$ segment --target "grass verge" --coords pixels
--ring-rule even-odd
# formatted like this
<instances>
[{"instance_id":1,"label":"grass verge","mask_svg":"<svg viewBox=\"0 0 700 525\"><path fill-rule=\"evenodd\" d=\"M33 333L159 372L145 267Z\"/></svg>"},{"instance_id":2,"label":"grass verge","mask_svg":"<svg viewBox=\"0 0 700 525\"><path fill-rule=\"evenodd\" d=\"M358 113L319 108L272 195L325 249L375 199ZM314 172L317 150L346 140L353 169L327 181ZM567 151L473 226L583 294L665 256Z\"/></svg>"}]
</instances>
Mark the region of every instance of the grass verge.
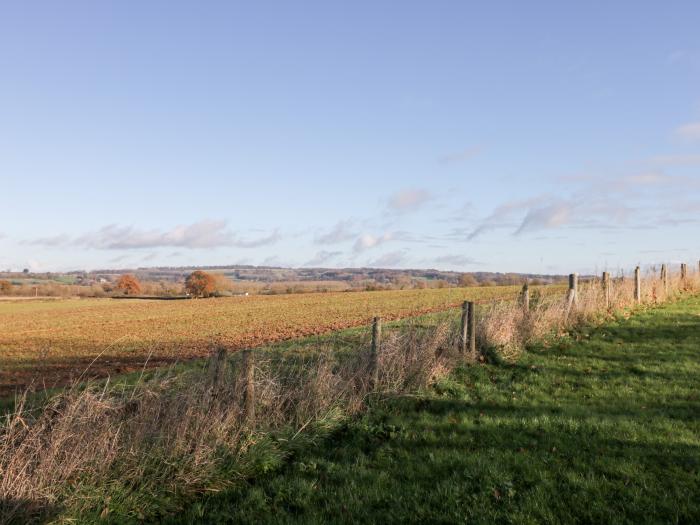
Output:
<instances>
[{"instance_id":1,"label":"grass verge","mask_svg":"<svg viewBox=\"0 0 700 525\"><path fill-rule=\"evenodd\" d=\"M700 523L700 302L696 297L616 320L598 328L577 331L569 338L531 348L516 363L459 368L420 396L401 396L383 401L355 421L313 447L299 451L280 471L260 477L227 491L201 499L171 523L358 523Z\"/></svg>"}]
</instances>

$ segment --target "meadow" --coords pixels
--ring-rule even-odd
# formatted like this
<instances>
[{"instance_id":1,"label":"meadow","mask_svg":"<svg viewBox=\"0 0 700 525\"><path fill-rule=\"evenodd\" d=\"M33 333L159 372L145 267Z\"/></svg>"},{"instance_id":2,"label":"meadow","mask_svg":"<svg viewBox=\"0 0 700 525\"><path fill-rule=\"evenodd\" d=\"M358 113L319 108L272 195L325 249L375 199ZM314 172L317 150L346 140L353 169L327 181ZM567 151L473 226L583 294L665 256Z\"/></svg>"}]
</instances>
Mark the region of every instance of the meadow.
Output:
<instances>
[{"instance_id":1,"label":"meadow","mask_svg":"<svg viewBox=\"0 0 700 525\"><path fill-rule=\"evenodd\" d=\"M485 300L514 298L520 290L517 286L484 287L364 292L235 297L180 301L89 299L71 299L47 301L13 301L0 303L0 397L36 381L42 386L64 385L90 367L88 376L102 376L136 371L145 365L154 366L205 356L218 346L233 350L326 333L347 328L369 324L374 316L392 320L448 309L457 306L464 300Z\"/></svg>"},{"instance_id":2,"label":"meadow","mask_svg":"<svg viewBox=\"0 0 700 525\"><path fill-rule=\"evenodd\" d=\"M697 387L700 382L700 300L696 297L664 307L618 318L596 329L580 328L569 338L532 347L517 363L458 368L421 395L386 399L315 447L304 449L279 471L240 485L226 492L208 496L171 521L175 523L422 523L700 523L700 397Z\"/></svg>"}]
</instances>

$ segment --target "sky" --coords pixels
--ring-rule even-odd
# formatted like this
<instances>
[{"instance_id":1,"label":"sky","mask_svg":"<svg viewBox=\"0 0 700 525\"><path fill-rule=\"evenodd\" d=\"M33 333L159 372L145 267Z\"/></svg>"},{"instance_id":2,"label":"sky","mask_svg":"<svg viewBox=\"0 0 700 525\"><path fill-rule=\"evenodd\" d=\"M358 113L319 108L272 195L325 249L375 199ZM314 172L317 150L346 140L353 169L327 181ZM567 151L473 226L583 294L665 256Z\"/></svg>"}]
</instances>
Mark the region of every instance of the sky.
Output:
<instances>
[{"instance_id":1,"label":"sky","mask_svg":"<svg viewBox=\"0 0 700 525\"><path fill-rule=\"evenodd\" d=\"M700 5L697 1L533 2L395 1L204 2L69 1L6 2L0 5L0 269L47 271L158 266L252 264L282 266L424 268L451 270L550 273L589 272L668 262L697 261L700 254Z\"/></svg>"}]
</instances>

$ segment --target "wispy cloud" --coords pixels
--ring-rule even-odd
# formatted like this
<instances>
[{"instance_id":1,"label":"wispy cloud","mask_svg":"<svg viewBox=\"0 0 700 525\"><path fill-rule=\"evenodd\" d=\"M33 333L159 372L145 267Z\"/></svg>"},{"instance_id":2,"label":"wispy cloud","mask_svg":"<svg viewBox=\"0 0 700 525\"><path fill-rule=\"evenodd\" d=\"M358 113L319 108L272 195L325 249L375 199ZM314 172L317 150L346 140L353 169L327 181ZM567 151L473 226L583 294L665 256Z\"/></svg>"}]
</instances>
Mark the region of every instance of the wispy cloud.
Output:
<instances>
[{"instance_id":1,"label":"wispy cloud","mask_svg":"<svg viewBox=\"0 0 700 525\"><path fill-rule=\"evenodd\" d=\"M54 236L46 237L36 239L21 241L21 244L30 245L40 246L55 247L64 245L69 244L71 240L70 236L63 234Z\"/></svg>"},{"instance_id":2,"label":"wispy cloud","mask_svg":"<svg viewBox=\"0 0 700 525\"><path fill-rule=\"evenodd\" d=\"M227 229L225 221L202 221L189 225L181 225L167 231L155 230L141 230L131 226L108 225L96 231L85 234L74 240L74 244L81 245L89 248L107 250L122 250L167 247L200 248L212 248L232 245L234 241L234 234Z\"/></svg>"},{"instance_id":3,"label":"wispy cloud","mask_svg":"<svg viewBox=\"0 0 700 525\"><path fill-rule=\"evenodd\" d=\"M688 54L686 50L682 49L676 49L668 53L667 58L667 63L671 64L675 64L680 62L684 60Z\"/></svg>"},{"instance_id":4,"label":"wispy cloud","mask_svg":"<svg viewBox=\"0 0 700 525\"><path fill-rule=\"evenodd\" d=\"M473 158L481 153L481 147L470 147L464 149L460 151L450 153L443 156L438 159L441 164L446 165L455 164L467 161Z\"/></svg>"},{"instance_id":5,"label":"wispy cloud","mask_svg":"<svg viewBox=\"0 0 700 525\"><path fill-rule=\"evenodd\" d=\"M317 252L315 256L304 264L304 266L311 267L315 267L320 266L341 255L343 253L339 251L327 251L324 250Z\"/></svg>"},{"instance_id":6,"label":"wispy cloud","mask_svg":"<svg viewBox=\"0 0 700 525\"><path fill-rule=\"evenodd\" d=\"M289 267L294 266L284 261L278 256L269 256L263 260L261 264L262 266L277 267Z\"/></svg>"},{"instance_id":7,"label":"wispy cloud","mask_svg":"<svg viewBox=\"0 0 700 525\"><path fill-rule=\"evenodd\" d=\"M525 216L516 232L516 235L529 231L533 231L541 229L552 228L564 225L570 222L572 213L572 207L571 203L561 202L542 207L530 209Z\"/></svg>"},{"instance_id":8,"label":"wispy cloud","mask_svg":"<svg viewBox=\"0 0 700 525\"><path fill-rule=\"evenodd\" d=\"M317 236L314 240L315 243L321 245L336 244L354 239L358 234L353 228L353 221L349 220L339 221L331 230Z\"/></svg>"},{"instance_id":9,"label":"wispy cloud","mask_svg":"<svg viewBox=\"0 0 700 525\"><path fill-rule=\"evenodd\" d=\"M680 126L675 130L675 134L679 137L685 140L692 141L700 141L700 122L692 122Z\"/></svg>"},{"instance_id":10,"label":"wispy cloud","mask_svg":"<svg viewBox=\"0 0 700 525\"><path fill-rule=\"evenodd\" d=\"M467 239L471 240L489 231L514 227L513 234L518 235L537 231L564 227L605 231L620 228L651 228L666 225L687 223L695 220L682 205L697 192L698 184L692 177L670 176L658 167L650 170L614 176L589 175L557 180L570 185L572 190L563 196L546 194L504 203L498 207L469 233ZM685 161L694 160L672 158L663 161ZM673 210L672 217L667 216ZM685 216L678 215L685 212Z\"/></svg>"},{"instance_id":11,"label":"wispy cloud","mask_svg":"<svg viewBox=\"0 0 700 525\"><path fill-rule=\"evenodd\" d=\"M671 166L687 166L700 165L700 155L689 154L687 155L662 155L649 158L648 163L662 167Z\"/></svg>"},{"instance_id":12,"label":"wispy cloud","mask_svg":"<svg viewBox=\"0 0 700 525\"><path fill-rule=\"evenodd\" d=\"M622 177L621 182L628 184L649 185L664 183L670 180L670 177L659 171L652 171L648 172L640 173Z\"/></svg>"},{"instance_id":13,"label":"wispy cloud","mask_svg":"<svg viewBox=\"0 0 700 525\"><path fill-rule=\"evenodd\" d=\"M460 267L472 265L481 264L480 262L473 258L468 256L462 255L452 254L454 255L445 255L439 256L434 258L433 261L438 264L445 264Z\"/></svg>"},{"instance_id":14,"label":"wispy cloud","mask_svg":"<svg viewBox=\"0 0 700 525\"><path fill-rule=\"evenodd\" d=\"M126 260L132 256L125 254L123 254L110 259L109 259L108 263L117 263L122 262Z\"/></svg>"},{"instance_id":15,"label":"wispy cloud","mask_svg":"<svg viewBox=\"0 0 700 525\"><path fill-rule=\"evenodd\" d=\"M487 232L495 229L512 225L512 218L516 213L541 203L548 198L545 196L537 196L524 199L509 201L499 206L475 228L468 234L467 240L472 240Z\"/></svg>"},{"instance_id":16,"label":"wispy cloud","mask_svg":"<svg viewBox=\"0 0 700 525\"><path fill-rule=\"evenodd\" d=\"M387 204L387 208L390 212L399 213L405 213L415 211L419 209L431 200L433 199L432 193L424 189L404 189L391 196Z\"/></svg>"},{"instance_id":17,"label":"wispy cloud","mask_svg":"<svg viewBox=\"0 0 700 525\"><path fill-rule=\"evenodd\" d=\"M401 265L407 260L407 256L406 252L402 251L393 251L385 254L369 262L368 265L370 267L385 268L393 268Z\"/></svg>"},{"instance_id":18,"label":"wispy cloud","mask_svg":"<svg viewBox=\"0 0 700 525\"><path fill-rule=\"evenodd\" d=\"M278 230L274 230L273 232L265 236L257 238L247 238L243 239L239 238L235 238L232 243L232 245L237 247L244 248L252 248L271 245L276 243L282 239L282 237Z\"/></svg>"},{"instance_id":19,"label":"wispy cloud","mask_svg":"<svg viewBox=\"0 0 700 525\"><path fill-rule=\"evenodd\" d=\"M394 239L393 233L388 232L381 235L377 236L370 234L364 234L357 238L353 248L355 252L361 252L373 248L390 241Z\"/></svg>"},{"instance_id":20,"label":"wispy cloud","mask_svg":"<svg viewBox=\"0 0 700 525\"><path fill-rule=\"evenodd\" d=\"M92 232L73 238L65 234L25 241L25 244L56 247L61 246L80 246L93 249L104 250L117 250L150 249L166 247L171 247L194 249L210 249L219 247L232 246L243 248L252 248L274 244L282 238L277 230L265 236L258 238L243 238L228 229L226 221L214 221L206 220L187 225L177 226L170 230L161 230L155 229L145 230L130 226L109 225Z\"/></svg>"}]
</instances>

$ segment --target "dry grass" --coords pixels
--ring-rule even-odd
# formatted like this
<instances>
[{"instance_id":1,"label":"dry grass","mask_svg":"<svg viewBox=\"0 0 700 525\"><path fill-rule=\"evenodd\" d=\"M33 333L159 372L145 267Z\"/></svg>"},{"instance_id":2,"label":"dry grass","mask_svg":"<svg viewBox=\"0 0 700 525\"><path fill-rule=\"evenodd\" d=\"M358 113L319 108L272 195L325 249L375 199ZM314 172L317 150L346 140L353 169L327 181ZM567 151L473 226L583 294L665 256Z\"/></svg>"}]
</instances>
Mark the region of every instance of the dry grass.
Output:
<instances>
[{"instance_id":1,"label":"dry grass","mask_svg":"<svg viewBox=\"0 0 700 525\"><path fill-rule=\"evenodd\" d=\"M666 287L654 273L641 277L641 295L638 303L635 299L634 289L635 285L634 278L622 277L611 279L609 291L609 298L607 302L601 279L580 283L575 303L570 304L567 296L541 295L535 293L527 313L519 303L499 301L483 306L477 320L477 343L482 352L489 350L496 352L503 358L510 360L516 359L528 344L542 339L550 335L560 335L579 325L597 323L604 320L614 312L638 306L659 304L675 298L684 293L695 293L700 291L700 278L697 273L681 279L679 275L670 275Z\"/></svg>"},{"instance_id":2,"label":"dry grass","mask_svg":"<svg viewBox=\"0 0 700 525\"><path fill-rule=\"evenodd\" d=\"M385 334L378 360L378 382L374 385L369 340L351 355L337 356L320 346L318 354L303 356L256 352L253 407L246 403L249 376L241 354L228 355L225 351L214 352L204 367L176 374L166 370L151 379L129 386L103 385L75 386L52 398L46 405L35 409L22 397L0 428L0 523L26 520L53 512L73 514L116 515L139 519L177 510L177 502L208 491L219 490L269 467L248 459L263 445L281 447L280 441L270 441L270 436L286 436L286 444L295 441L307 430L363 411L370 394L415 392L447 374L457 360L458 332L452 322L430 326L411 323ZM506 359L515 360L527 344L552 334L560 334L581 323L597 322L613 311L633 305L633 280L613 280L609 307L599 282L581 283L577 302L570 310L566 298L534 294L529 312L516 302L496 302L480 307L477 320L478 348L483 353L494 352ZM700 288L697 276L684 281L673 275L667 292L652 275L643 281L642 303L653 304Z\"/></svg>"},{"instance_id":3,"label":"dry grass","mask_svg":"<svg viewBox=\"0 0 700 525\"><path fill-rule=\"evenodd\" d=\"M107 514L113 506L135 507L135 498L159 500L158 494L172 494L181 499L202 492L222 489L246 476L246 472L222 471L225 465L236 464L249 450L272 433L286 430L295 436L314 424L341 416L348 417L362 409L372 389L369 344L353 355L335 359L325 354L289 358L279 354L255 354L254 410L246 408L247 369L240 353L230 356L224 351L215 352L204 368L177 374L165 372L154 379L131 386L74 387L51 399L46 406L34 411L22 398L14 412L7 417L0 434L0 523L39 516L48 509L62 508L81 513L100 507ZM447 324L427 329L420 328L388 336L382 347L379 389L384 393L413 391L424 386L449 367L448 361L455 357L447 348L451 331ZM143 516L160 510L148 507L147 501L140 501ZM115 493L126 502L113 501ZM99 494L108 487L109 495Z\"/></svg>"}]
</instances>

